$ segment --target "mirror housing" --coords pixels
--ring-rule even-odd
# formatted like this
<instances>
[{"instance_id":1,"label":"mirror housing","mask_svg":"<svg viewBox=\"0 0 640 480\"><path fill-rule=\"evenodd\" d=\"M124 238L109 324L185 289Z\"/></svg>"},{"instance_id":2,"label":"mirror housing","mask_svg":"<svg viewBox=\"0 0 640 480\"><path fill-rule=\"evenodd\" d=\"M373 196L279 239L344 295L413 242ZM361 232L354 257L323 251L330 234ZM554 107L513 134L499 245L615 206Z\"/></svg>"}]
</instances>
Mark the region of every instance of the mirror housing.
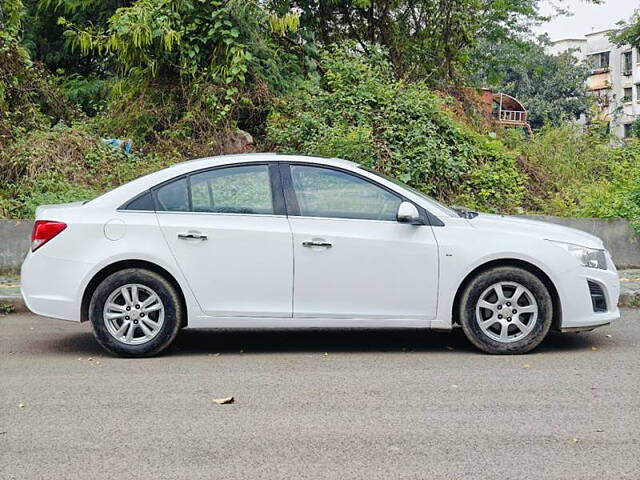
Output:
<instances>
[{"instance_id":1,"label":"mirror housing","mask_svg":"<svg viewBox=\"0 0 640 480\"><path fill-rule=\"evenodd\" d=\"M414 204L406 201L403 201L399 206L396 218L399 223L407 223L413 225L423 225L424 223L423 219L422 219L418 210Z\"/></svg>"}]
</instances>

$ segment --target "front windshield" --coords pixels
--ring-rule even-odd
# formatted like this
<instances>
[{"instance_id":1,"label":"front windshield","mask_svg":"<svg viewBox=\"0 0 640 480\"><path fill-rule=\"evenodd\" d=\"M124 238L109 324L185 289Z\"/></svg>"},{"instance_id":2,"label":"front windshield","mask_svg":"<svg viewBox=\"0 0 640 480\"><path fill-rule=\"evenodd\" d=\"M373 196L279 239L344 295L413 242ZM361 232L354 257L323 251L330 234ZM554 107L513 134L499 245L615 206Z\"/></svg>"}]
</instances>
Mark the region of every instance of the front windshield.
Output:
<instances>
[{"instance_id":1,"label":"front windshield","mask_svg":"<svg viewBox=\"0 0 640 480\"><path fill-rule=\"evenodd\" d=\"M413 193L433 204L445 212L450 216L457 217L461 217L460 213L436 200L431 197L408 185L395 178L380 173L368 167L362 166L358 167L368 172L385 179L412 192Z\"/></svg>"}]
</instances>

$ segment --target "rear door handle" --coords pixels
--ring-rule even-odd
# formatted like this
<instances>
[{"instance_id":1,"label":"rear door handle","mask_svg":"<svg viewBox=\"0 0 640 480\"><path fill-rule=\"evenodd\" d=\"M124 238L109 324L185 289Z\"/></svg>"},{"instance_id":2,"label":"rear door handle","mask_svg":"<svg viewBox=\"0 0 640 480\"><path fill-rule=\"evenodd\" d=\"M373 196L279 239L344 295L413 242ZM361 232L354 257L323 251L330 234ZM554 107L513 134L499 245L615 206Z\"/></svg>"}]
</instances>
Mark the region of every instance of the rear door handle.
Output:
<instances>
[{"instance_id":1,"label":"rear door handle","mask_svg":"<svg viewBox=\"0 0 640 480\"><path fill-rule=\"evenodd\" d=\"M313 240L315 241L305 241L301 244L305 247L311 248L316 247L330 248L332 247L332 243L324 241L317 241Z\"/></svg>"},{"instance_id":2,"label":"rear door handle","mask_svg":"<svg viewBox=\"0 0 640 480\"><path fill-rule=\"evenodd\" d=\"M199 232L188 232L184 233L180 233L177 235L179 239L190 240L188 239L207 240L208 236Z\"/></svg>"}]
</instances>

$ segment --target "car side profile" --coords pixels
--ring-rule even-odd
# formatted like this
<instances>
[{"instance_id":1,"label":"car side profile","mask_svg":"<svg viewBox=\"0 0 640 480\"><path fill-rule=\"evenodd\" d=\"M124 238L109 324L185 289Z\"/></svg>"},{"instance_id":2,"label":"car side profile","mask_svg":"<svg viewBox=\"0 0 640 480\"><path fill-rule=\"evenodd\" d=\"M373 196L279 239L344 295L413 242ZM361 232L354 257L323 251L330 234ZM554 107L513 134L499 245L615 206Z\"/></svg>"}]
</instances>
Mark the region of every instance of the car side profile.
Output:
<instances>
[{"instance_id":1,"label":"car side profile","mask_svg":"<svg viewBox=\"0 0 640 480\"><path fill-rule=\"evenodd\" d=\"M617 271L601 240L581 231L530 220L451 209L403 184L345 160L273 154L249 154L214 157L184 162L129 182L89 202L38 207L31 248L22 266L22 293L28 308L36 314L73 321L91 321L96 340L111 353L126 356L152 356L166 348L182 328L414 328L448 330L459 324L472 344L487 353L523 353L537 347L551 329L565 332L590 330L619 318Z\"/></svg>"}]
</instances>

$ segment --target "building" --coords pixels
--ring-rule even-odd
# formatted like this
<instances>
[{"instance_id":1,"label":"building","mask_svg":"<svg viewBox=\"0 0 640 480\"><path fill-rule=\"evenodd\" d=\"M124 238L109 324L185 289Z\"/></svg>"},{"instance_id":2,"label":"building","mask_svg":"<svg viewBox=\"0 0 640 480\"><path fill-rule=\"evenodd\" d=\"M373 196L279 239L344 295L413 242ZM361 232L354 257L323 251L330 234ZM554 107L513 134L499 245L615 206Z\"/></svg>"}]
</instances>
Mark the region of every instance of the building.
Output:
<instances>
[{"instance_id":1,"label":"building","mask_svg":"<svg viewBox=\"0 0 640 480\"><path fill-rule=\"evenodd\" d=\"M569 50L579 59L586 61L590 68L587 80L587 87L590 93L597 97L597 103L599 111L597 120L605 121L609 124L611 132L620 138L625 138L631 135L631 125L640 114L640 58L637 50L626 46L620 47L610 42L609 35L616 30L607 30L588 34L584 38L574 39L564 39L552 42L548 49L550 54L559 54Z\"/></svg>"},{"instance_id":2,"label":"building","mask_svg":"<svg viewBox=\"0 0 640 480\"><path fill-rule=\"evenodd\" d=\"M495 123L504 127L512 127L524 129L530 137L534 134L528 120L528 112L521 102L515 98L507 94L501 93L494 93L492 89L484 88L481 91L485 114L494 118Z\"/></svg>"}]
</instances>

